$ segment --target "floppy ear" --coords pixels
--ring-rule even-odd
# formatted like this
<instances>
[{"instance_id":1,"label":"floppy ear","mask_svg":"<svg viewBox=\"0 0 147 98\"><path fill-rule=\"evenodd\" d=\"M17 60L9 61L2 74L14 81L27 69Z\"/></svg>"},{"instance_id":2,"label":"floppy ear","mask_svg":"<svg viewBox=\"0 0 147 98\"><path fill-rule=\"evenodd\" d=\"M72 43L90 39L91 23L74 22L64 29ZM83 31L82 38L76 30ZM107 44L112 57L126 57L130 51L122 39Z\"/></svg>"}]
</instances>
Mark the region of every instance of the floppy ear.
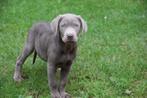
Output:
<instances>
[{"instance_id":1,"label":"floppy ear","mask_svg":"<svg viewBox=\"0 0 147 98\"><path fill-rule=\"evenodd\" d=\"M58 29L59 25L59 24L62 18L62 15L60 15L58 16L51 21L51 28L53 32L58 32L58 31L59 27Z\"/></svg>"},{"instance_id":2,"label":"floppy ear","mask_svg":"<svg viewBox=\"0 0 147 98\"><path fill-rule=\"evenodd\" d=\"M86 21L80 16L78 16L79 19L81 23L81 28L82 32L87 32L87 28L88 29Z\"/></svg>"}]
</instances>

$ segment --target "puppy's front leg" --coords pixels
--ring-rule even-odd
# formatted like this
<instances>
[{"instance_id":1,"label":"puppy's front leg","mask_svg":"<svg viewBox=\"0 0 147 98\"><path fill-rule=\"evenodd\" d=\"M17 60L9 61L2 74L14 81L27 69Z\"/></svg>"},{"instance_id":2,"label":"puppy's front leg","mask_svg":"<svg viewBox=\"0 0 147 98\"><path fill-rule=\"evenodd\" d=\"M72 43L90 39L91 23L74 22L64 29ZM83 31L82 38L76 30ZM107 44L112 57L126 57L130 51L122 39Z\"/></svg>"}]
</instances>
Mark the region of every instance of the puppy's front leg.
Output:
<instances>
[{"instance_id":1,"label":"puppy's front leg","mask_svg":"<svg viewBox=\"0 0 147 98\"><path fill-rule=\"evenodd\" d=\"M57 85L55 75L56 77L55 73L56 75L57 66L56 68L55 64L48 62L48 67L47 65L48 69L47 67L48 77L48 79L49 87L51 91L51 98L61 98L58 90L58 86Z\"/></svg>"},{"instance_id":2,"label":"puppy's front leg","mask_svg":"<svg viewBox=\"0 0 147 98\"><path fill-rule=\"evenodd\" d=\"M65 92L65 88L67 81L68 76L72 63L70 60L69 62L68 62L62 67L61 71L61 75L60 79L61 77L59 91L60 91L61 97L62 98L70 98L71 96L67 93Z\"/></svg>"}]
</instances>

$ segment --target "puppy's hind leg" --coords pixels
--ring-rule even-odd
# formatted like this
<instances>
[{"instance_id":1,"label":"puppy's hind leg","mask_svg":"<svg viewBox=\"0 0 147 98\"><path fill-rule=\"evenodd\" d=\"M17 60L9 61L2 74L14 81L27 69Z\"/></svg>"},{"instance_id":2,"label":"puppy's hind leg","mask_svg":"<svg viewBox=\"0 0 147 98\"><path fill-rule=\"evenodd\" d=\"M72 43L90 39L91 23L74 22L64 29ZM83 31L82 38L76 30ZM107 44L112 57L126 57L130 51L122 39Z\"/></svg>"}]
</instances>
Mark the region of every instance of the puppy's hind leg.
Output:
<instances>
[{"instance_id":1,"label":"puppy's hind leg","mask_svg":"<svg viewBox=\"0 0 147 98\"><path fill-rule=\"evenodd\" d=\"M34 45L33 38L29 38L31 37L29 36L27 41L24 47L23 51L19 57L18 58L16 62L15 70L14 75L13 77L14 81L21 82L19 81L23 80L23 78L21 74L22 66L26 59L34 50Z\"/></svg>"}]
</instances>

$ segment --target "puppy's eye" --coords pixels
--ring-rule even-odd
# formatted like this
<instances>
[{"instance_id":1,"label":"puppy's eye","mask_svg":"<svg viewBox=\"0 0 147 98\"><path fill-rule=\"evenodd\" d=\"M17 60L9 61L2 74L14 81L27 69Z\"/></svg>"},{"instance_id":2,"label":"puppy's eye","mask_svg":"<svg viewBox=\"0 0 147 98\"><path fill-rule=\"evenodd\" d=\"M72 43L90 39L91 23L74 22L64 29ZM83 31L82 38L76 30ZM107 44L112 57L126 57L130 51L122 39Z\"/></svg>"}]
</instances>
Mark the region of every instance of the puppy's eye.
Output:
<instances>
[{"instance_id":1,"label":"puppy's eye","mask_svg":"<svg viewBox=\"0 0 147 98\"><path fill-rule=\"evenodd\" d=\"M65 27L67 25L65 24L61 24L61 27Z\"/></svg>"},{"instance_id":2,"label":"puppy's eye","mask_svg":"<svg viewBox=\"0 0 147 98\"><path fill-rule=\"evenodd\" d=\"M76 27L79 27L79 25L77 24L72 24Z\"/></svg>"}]
</instances>

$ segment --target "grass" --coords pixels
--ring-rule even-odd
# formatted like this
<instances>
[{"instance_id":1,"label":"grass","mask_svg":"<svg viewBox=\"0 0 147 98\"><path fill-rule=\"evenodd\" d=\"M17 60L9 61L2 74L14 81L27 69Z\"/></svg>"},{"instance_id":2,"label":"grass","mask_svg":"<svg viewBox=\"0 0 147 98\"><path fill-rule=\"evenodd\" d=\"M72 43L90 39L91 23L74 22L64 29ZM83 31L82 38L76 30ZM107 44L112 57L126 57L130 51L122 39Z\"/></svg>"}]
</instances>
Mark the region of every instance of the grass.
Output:
<instances>
[{"instance_id":1,"label":"grass","mask_svg":"<svg viewBox=\"0 0 147 98\"><path fill-rule=\"evenodd\" d=\"M19 84L14 82L12 78L16 59L22 50L25 39L27 35L27 32L33 23L43 20L48 21L52 20L56 15L65 13L70 12L74 13L79 14L87 21L89 27L87 33L83 34L79 40L78 46L78 52L76 60L72 66L72 70L69 76L69 82L66 88L69 93L75 98L141 98L145 98L147 95L147 9L147 0L81 0L0 0L0 98L42 98L46 98L50 97L50 95L47 83L46 63L38 58L36 63L32 66L32 56L28 58L24 65L23 71L25 75L30 77Z\"/></svg>"}]
</instances>

